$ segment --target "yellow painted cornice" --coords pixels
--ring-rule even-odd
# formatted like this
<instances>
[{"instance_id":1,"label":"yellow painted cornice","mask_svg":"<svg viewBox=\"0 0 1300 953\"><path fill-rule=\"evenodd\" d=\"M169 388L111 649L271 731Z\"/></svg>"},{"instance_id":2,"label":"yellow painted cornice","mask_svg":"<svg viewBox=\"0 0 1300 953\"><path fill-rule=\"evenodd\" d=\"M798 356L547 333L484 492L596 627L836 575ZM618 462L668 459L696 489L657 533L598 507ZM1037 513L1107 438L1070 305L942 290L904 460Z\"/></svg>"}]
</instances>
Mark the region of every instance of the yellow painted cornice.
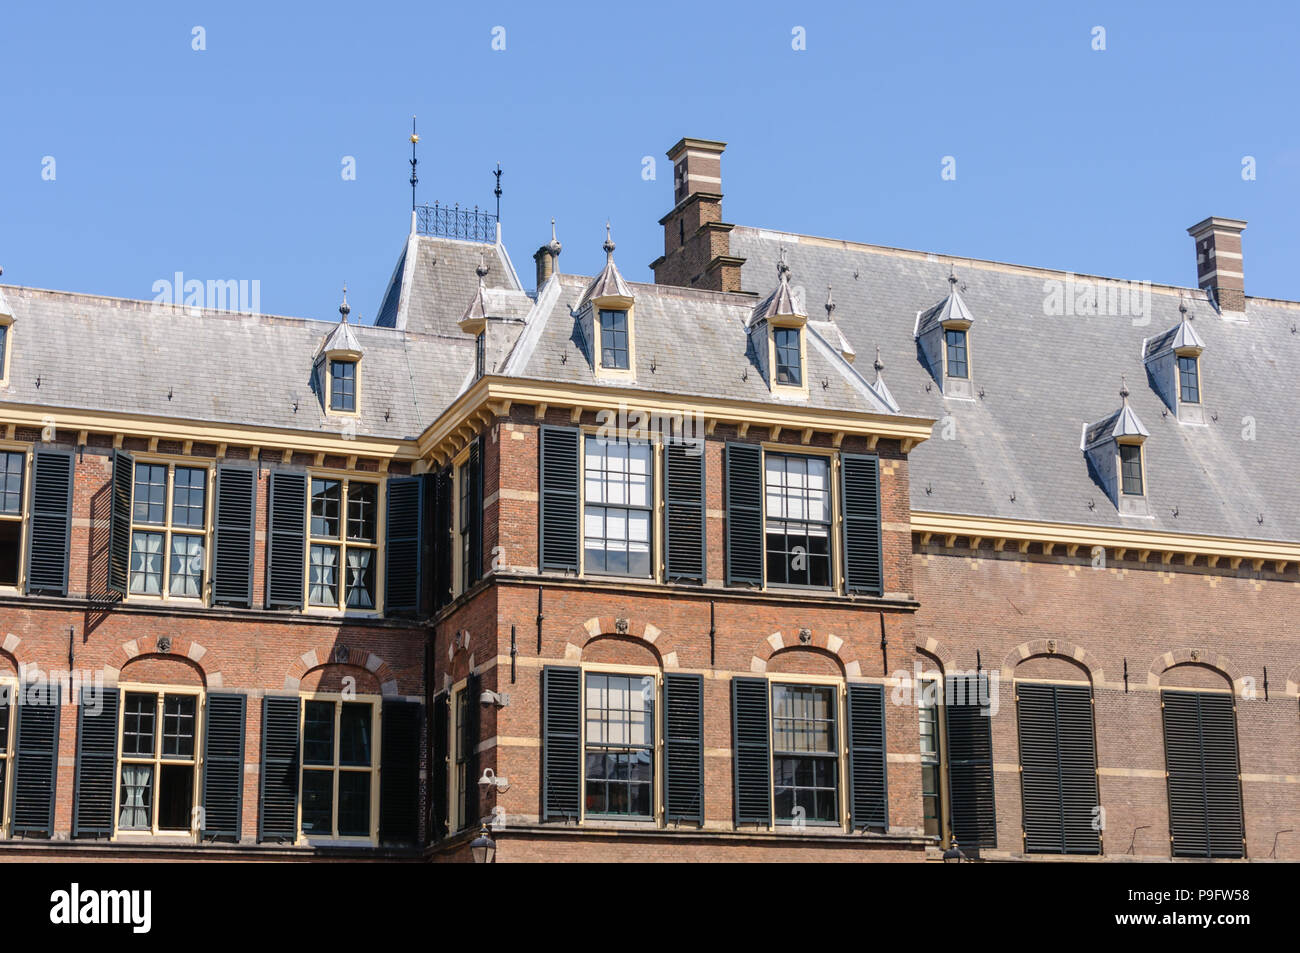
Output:
<instances>
[{"instance_id":1,"label":"yellow painted cornice","mask_svg":"<svg viewBox=\"0 0 1300 953\"><path fill-rule=\"evenodd\" d=\"M11 424L21 427L43 428L50 420L60 433L107 433L116 435L295 451L397 460L415 460L419 457L415 440L379 438L359 435L352 437L326 431L304 431L224 423L217 423L105 411L74 409L0 402L0 425Z\"/></svg>"},{"instance_id":2,"label":"yellow painted cornice","mask_svg":"<svg viewBox=\"0 0 1300 953\"><path fill-rule=\"evenodd\" d=\"M1243 559L1260 560L1283 565L1300 562L1300 542L1180 534L1124 527L1095 526L993 518L932 512L913 511L911 515L911 532L928 536L979 538L993 540L998 551L1007 540L1050 545L1102 546L1109 549L1190 556L1205 555L1213 566L1220 559L1227 559L1234 569Z\"/></svg>"},{"instance_id":3,"label":"yellow painted cornice","mask_svg":"<svg viewBox=\"0 0 1300 953\"><path fill-rule=\"evenodd\" d=\"M900 440L905 452L930 437L935 420L928 418L808 408L717 398L667 394L636 388L613 388L599 384L549 382L487 375L478 380L452 404L418 439L421 458L438 452L445 457L442 445L487 413L493 414L514 404L595 411L627 407L628 411L667 415L693 412L706 420L709 433L717 422L800 431L820 431L842 436L846 434Z\"/></svg>"}]
</instances>

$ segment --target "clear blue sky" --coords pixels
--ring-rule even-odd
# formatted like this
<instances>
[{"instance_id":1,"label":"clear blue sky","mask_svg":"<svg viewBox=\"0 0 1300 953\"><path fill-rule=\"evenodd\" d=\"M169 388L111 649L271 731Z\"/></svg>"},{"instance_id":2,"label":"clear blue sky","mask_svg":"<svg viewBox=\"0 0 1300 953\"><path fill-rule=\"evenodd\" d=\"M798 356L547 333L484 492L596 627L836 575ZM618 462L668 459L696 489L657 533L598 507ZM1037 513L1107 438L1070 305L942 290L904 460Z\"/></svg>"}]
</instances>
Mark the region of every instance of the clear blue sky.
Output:
<instances>
[{"instance_id":1,"label":"clear blue sky","mask_svg":"<svg viewBox=\"0 0 1300 953\"><path fill-rule=\"evenodd\" d=\"M531 286L532 254L558 219L565 271L588 274L600 266L604 219L612 218L624 275L644 281L663 244L657 220L671 206L671 171L662 153L682 135L726 140L724 215L730 222L1164 283L1194 284L1193 246L1184 228L1210 214L1244 218L1247 293L1300 300L1299 14L1295 3L797 3L492 4L318 2L300 5L226 0L210 3L10 3L0 16L0 262L10 283L149 299L160 277L260 279L263 312L332 319L346 278L355 312L372 321L409 224L408 135L411 114L420 117L420 199L491 206L494 162L504 165L503 227L516 267ZM643 181L641 159L658 158L658 181ZM945 155L956 157L956 181L940 179ZM356 156L357 180L340 177L345 155ZM1092 27L1106 28L1106 51L1092 50ZM1242 157L1255 156L1258 177L1243 181ZM206 30L206 51L191 49L195 25ZM495 26L505 27L506 50L491 49ZM56 159L54 182L41 179L45 156ZM806 50L791 49L795 26L806 30Z\"/></svg>"}]
</instances>

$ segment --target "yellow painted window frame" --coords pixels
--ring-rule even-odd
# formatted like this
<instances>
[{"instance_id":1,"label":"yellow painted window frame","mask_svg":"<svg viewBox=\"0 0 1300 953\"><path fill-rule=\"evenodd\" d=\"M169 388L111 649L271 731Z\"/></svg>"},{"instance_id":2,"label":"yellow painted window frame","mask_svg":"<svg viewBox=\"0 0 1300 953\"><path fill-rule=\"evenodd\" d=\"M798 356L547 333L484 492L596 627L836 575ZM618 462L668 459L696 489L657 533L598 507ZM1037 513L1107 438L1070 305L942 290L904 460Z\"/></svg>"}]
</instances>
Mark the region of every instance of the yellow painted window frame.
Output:
<instances>
[{"instance_id":1,"label":"yellow painted window frame","mask_svg":"<svg viewBox=\"0 0 1300 953\"><path fill-rule=\"evenodd\" d=\"M174 838L187 836L197 841L199 832L196 822L198 816L196 810L201 804L202 782L203 723L206 709L206 691L201 687L160 685L155 683L119 683L116 689L119 693L117 736L113 797L113 841L127 841L163 837ZM162 764L182 764L190 766L194 774L189 828L185 831L159 828L158 821L160 800L158 796ZM163 711L166 695L191 695L195 697L194 753L191 759L162 758ZM119 828L123 765L152 765L151 830L123 830ZM155 695L154 739L152 756L124 756L122 743L126 711L125 700L127 693Z\"/></svg>"},{"instance_id":2,"label":"yellow painted window frame","mask_svg":"<svg viewBox=\"0 0 1300 953\"><path fill-rule=\"evenodd\" d=\"M842 457L840 451L830 448L804 446L765 441L760 444L763 453L762 464L762 485L763 503L761 508L763 547L763 586L761 591L823 593L844 594L845 584L842 554L842 508L839 504L842 492L841 478ZM829 542L830 550L829 554L832 584L826 587L811 587L792 585L769 585L766 565L767 517L766 460L769 453L785 456L824 457L828 462L829 496L831 536Z\"/></svg>"},{"instance_id":3,"label":"yellow painted window frame","mask_svg":"<svg viewBox=\"0 0 1300 953\"><path fill-rule=\"evenodd\" d=\"M209 603L212 582L211 578L212 546L214 532L213 515L213 497L216 467L216 461L210 458L180 457L145 454L133 454L130 500L130 537L128 541L128 569L126 602L168 602L185 605L205 605ZM201 536L204 542L203 565L203 578L199 597L175 595L170 592L171 575L170 554L173 534L185 536ZM175 472L177 468L205 470L204 505L204 522L201 532L194 528L173 526L173 497L175 489ZM163 537L161 592L157 594L131 592L131 567L134 550L134 539L137 532L161 533ZM135 518L134 497L136 482L136 468L141 464L166 467L164 494L164 519L162 524L139 523Z\"/></svg>"},{"instance_id":4,"label":"yellow painted window frame","mask_svg":"<svg viewBox=\"0 0 1300 953\"><path fill-rule=\"evenodd\" d=\"M1179 408L1185 404L1192 407L1205 407L1204 379L1200 361L1202 351L1194 349L1182 349L1181 354L1178 350L1174 350L1174 389L1176 404ZM1182 370L1180 364L1180 358L1191 358L1195 361L1198 402L1187 402L1182 399Z\"/></svg>"},{"instance_id":5,"label":"yellow painted window frame","mask_svg":"<svg viewBox=\"0 0 1300 953\"><path fill-rule=\"evenodd\" d=\"M323 692L300 692L299 728L298 735L300 756L299 763L297 822L297 845L345 844L378 844L379 810L379 759L382 725L382 696L363 694L346 697L343 693ZM308 771L331 772L333 776L331 832L337 831L339 806L339 777L341 773L370 773L370 836L340 836L334 833L327 837L305 834L302 829L303 797L303 775ZM342 703L361 703L371 705L371 738L369 767L339 765L341 740L340 732ZM334 707L333 748L333 766L307 765L305 761L305 729L307 705L311 701L332 702Z\"/></svg>"},{"instance_id":6,"label":"yellow painted window frame","mask_svg":"<svg viewBox=\"0 0 1300 953\"><path fill-rule=\"evenodd\" d=\"M10 834L11 810L14 760L17 701L21 686L17 679L10 676L0 677L0 692L4 692L8 703L5 711L6 725L6 745L0 749L0 758L4 763L4 783L3 798L0 798L0 838L8 838Z\"/></svg>"},{"instance_id":7,"label":"yellow painted window frame","mask_svg":"<svg viewBox=\"0 0 1300 953\"><path fill-rule=\"evenodd\" d=\"M600 426L586 425L579 428L578 468L579 496L579 576L592 579L654 583L664 582L666 574L666 559L663 525L666 502L663 490L663 435L654 432L634 438L639 442L647 443L651 449L649 489L652 494L650 512L651 573L647 576L626 576L604 573L587 573L585 561L585 512L587 504L586 489L586 441L588 436L598 436L604 428ZM616 442L626 442L631 438L626 430L621 430L604 435Z\"/></svg>"},{"instance_id":8,"label":"yellow painted window frame","mask_svg":"<svg viewBox=\"0 0 1300 953\"><path fill-rule=\"evenodd\" d=\"M769 799L770 808L769 827L775 831L795 831L803 834L808 828L801 830L788 824L777 824L775 818L775 707L772 703L772 688L777 684L827 686L834 688L835 704L835 739L837 772L836 787L840 831L851 832L851 810L849 802L847 727L847 680L838 676L781 674L767 676L769 697L768 726ZM834 825L819 824L810 826L825 831L834 829Z\"/></svg>"},{"instance_id":9,"label":"yellow painted window frame","mask_svg":"<svg viewBox=\"0 0 1300 953\"><path fill-rule=\"evenodd\" d=\"M327 415L348 418L357 418L361 416L362 398L362 384L361 353L348 351L346 352L336 351L324 354L324 387L325 393L324 408ZM336 361L353 364L354 409L350 411L333 409L333 381L332 366Z\"/></svg>"},{"instance_id":10,"label":"yellow painted window frame","mask_svg":"<svg viewBox=\"0 0 1300 953\"><path fill-rule=\"evenodd\" d=\"M767 342L769 377L771 390L775 395L807 399L809 395L808 352L808 332L805 319L797 316L788 318L777 316L767 320ZM785 384L777 382L777 354L775 340L775 333L777 329L798 330L800 354L800 385Z\"/></svg>"},{"instance_id":11,"label":"yellow painted window frame","mask_svg":"<svg viewBox=\"0 0 1300 953\"><path fill-rule=\"evenodd\" d=\"M634 305L630 300L620 299L593 299L588 306L591 310L593 345L593 367L596 379L635 380L636 359L634 315ZM602 365L602 333L600 313L602 311L625 311L626 328L628 347L628 368L607 368Z\"/></svg>"},{"instance_id":12,"label":"yellow painted window frame","mask_svg":"<svg viewBox=\"0 0 1300 953\"><path fill-rule=\"evenodd\" d=\"M943 375L945 383L949 380L973 382L974 374L974 366L972 361L971 340L970 330L971 326L970 322L953 320L940 324L942 333L940 338L943 357ZM949 374L948 369L949 364L947 335L947 331L962 331L966 355L966 377L956 377Z\"/></svg>"},{"instance_id":13,"label":"yellow painted window frame","mask_svg":"<svg viewBox=\"0 0 1300 953\"><path fill-rule=\"evenodd\" d=\"M12 586L0 586L0 592L11 593L19 593L23 591L25 580L27 548L28 519L32 457L29 445L6 441L0 441L0 452L22 453L23 457L22 478L22 486L20 494L19 511L17 515L0 513L0 520L19 523L17 570L16 584Z\"/></svg>"},{"instance_id":14,"label":"yellow painted window frame","mask_svg":"<svg viewBox=\"0 0 1300 953\"><path fill-rule=\"evenodd\" d=\"M945 847L951 843L951 820L949 782L949 755L946 731L946 678L942 672L929 672L921 675L917 680L917 690L915 701L918 711L918 742L920 711L927 707L922 705L923 693L927 684L935 685L935 722L937 754L940 842ZM920 752L922 771L926 764L924 751ZM924 803L923 783L922 779L922 799Z\"/></svg>"},{"instance_id":15,"label":"yellow painted window frame","mask_svg":"<svg viewBox=\"0 0 1300 953\"><path fill-rule=\"evenodd\" d=\"M383 593L384 553L387 480L367 475L358 475L350 471L309 468L307 473L306 518L307 541L303 579L302 604L307 614L341 615L370 618L384 615ZM333 546L339 551L336 606L319 605L310 602L311 551L315 545ZM375 539L373 543L348 539L348 499L349 487L353 482L376 485ZM374 571L374 608L368 609L347 607L347 552L349 548L373 550L372 564ZM316 536L312 531L312 482L319 480L336 480L340 486L339 537L333 538Z\"/></svg>"},{"instance_id":16,"label":"yellow painted window frame","mask_svg":"<svg viewBox=\"0 0 1300 953\"><path fill-rule=\"evenodd\" d=\"M665 828L666 824L666 808L663 798L664 727L663 694L663 671L660 667L583 662L579 667L581 672L580 711L580 753L579 824L588 824L586 805L587 691L587 674L592 673L633 677L640 676L653 678L655 682L653 763L651 784L652 798L652 813L650 818L613 815L593 815L591 823L601 826L621 826Z\"/></svg>"},{"instance_id":17,"label":"yellow painted window frame","mask_svg":"<svg viewBox=\"0 0 1300 953\"><path fill-rule=\"evenodd\" d=\"M468 690L468 677L454 684L448 694L449 713L448 722L449 736L447 750L447 828L450 835L465 830L478 823L480 819L466 817L462 825L460 815L462 807L458 785L457 769L463 758L467 761L472 752L462 752L460 743L461 737L461 724L459 714L459 702ZM477 784L478 779L466 777L466 798L468 802L470 786ZM470 706L478 703L476 699L468 698L465 705Z\"/></svg>"},{"instance_id":18,"label":"yellow painted window frame","mask_svg":"<svg viewBox=\"0 0 1300 953\"><path fill-rule=\"evenodd\" d=\"M470 455L470 444L468 444L451 460L450 469L452 500L451 538L450 543L452 551L452 599L458 597L466 591L467 587L463 585L465 568L461 542L462 534L466 527L463 522L461 509L462 469L468 462ZM480 454L480 466L482 466L482 458Z\"/></svg>"}]
</instances>

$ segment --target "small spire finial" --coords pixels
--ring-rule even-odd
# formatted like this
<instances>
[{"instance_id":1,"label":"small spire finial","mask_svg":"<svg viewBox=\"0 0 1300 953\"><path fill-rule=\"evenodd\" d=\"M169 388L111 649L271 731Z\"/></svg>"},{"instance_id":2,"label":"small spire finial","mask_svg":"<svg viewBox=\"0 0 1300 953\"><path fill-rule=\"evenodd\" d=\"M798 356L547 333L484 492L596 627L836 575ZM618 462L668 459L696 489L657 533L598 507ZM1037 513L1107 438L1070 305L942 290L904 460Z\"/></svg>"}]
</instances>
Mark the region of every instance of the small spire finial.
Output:
<instances>
[{"instance_id":1,"label":"small spire finial","mask_svg":"<svg viewBox=\"0 0 1300 953\"><path fill-rule=\"evenodd\" d=\"M351 309L347 301L347 286L345 281L343 287L343 300L338 309L343 323L347 323L349 314Z\"/></svg>"},{"instance_id":2,"label":"small spire finial","mask_svg":"<svg viewBox=\"0 0 1300 953\"><path fill-rule=\"evenodd\" d=\"M502 168L499 160L496 164L496 168L493 173L496 179L496 184L494 189L494 193L496 200L496 215L499 222L500 216L500 199L502 194L501 183Z\"/></svg>"},{"instance_id":3,"label":"small spire finial","mask_svg":"<svg viewBox=\"0 0 1300 953\"><path fill-rule=\"evenodd\" d=\"M873 365L876 373L877 383L879 380L884 367L881 357L879 344L878 346L877 344L875 360Z\"/></svg>"},{"instance_id":4,"label":"small spire finial","mask_svg":"<svg viewBox=\"0 0 1300 953\"><path fill-rule=\"evenodd\" d=\"M476 267L475 272L479 280L481 286L490 269L486 262L485 252L480 250L480 263Z\"/></svg>"},{"instance_id":5,"label":"small spire finial","mask_svg":"<svg viewBox=\"0 0 1300 953\"><path fill-rule=\"evenodd\" d=\"M607 235L602 247L607 254L607 258L611 258L616 247L611 235L611 224L607 219L606 228Z\"/></svg>"},{"instance_id":6,"label":"small spire finial","mask_svg":"<svg viewBox=\"0 0 1300 953\"><path fill-rule=\"evenodd\" d=\"M950 265L950 273L947 279L951 287L957 284L958 280L955 275L955 270L954 266Z\"/></svg>"},{"instance_id":7,"label":"small spire finial","mask_svg":"<svg viewBox=\"0 0 1300 953\"><path fill-rule=\"evenodd\" d=\"M1185 320L1188 310L1186 304L1185 297L1180 291L1179 309L1180 315L1182 315Z\"/></svg>"},{"instance_id":8,"label":"small spire finial","mask_svg":"<svg viewBox=\"0 0 1300 953\"><path fill-rule=\"evenodd\" d=\"M411 170L410 184L412 189L412 211L414 212L416 208L416 187L418 182L417 167L418 161L416 151L416 147L419 141L419 137L416 131L416 115L412 116L412 132L409 139L412 151L410 162Z\"/></svg>"},{"instance_id":9,"label":"small spire finial","mask_svg":"<svg viewBox=\"0 0 1300 953\"><path fill-rule=\"evenodd\" d=\"M832 286L828 284L828 290L825 308L829 319L833 319L833 313L836 307L832 294Z\"/></svg>"},{"instance_id":10,"label":"small spire finial","mask_svg":"<svg viewBox=\"0 0 1300 953\"><path fill-rule=\"evenodd\" d=\"M787 280L790 271L790 267L787 260L787 250L783 246L780 250L779 259L777 265L778 280L783 281Z\"/></svg>"},{"instance_id":11,"label":"small spire finial","mask_svg":"<svg viewBox=\"0 0 1300 953\"><path fill-rule=\"evenodd\" d=\"M1123 403L1126 407L1130 391L1127 387L1126 376L1122 375L1121 380L1121 384L1120 395Z\"/></svg>"},{"instance_id":12,"label":"small spire finial","mask_svg":"<svg viewBox=\"0 0 1300 953\"><path fill-rule=\"evenodd\" d=\"M556 257L562 252L562 246L556 235L556 230L555 217L551 218L552 235L548 247L551 254Z\"/></svg>"}]
</instances>

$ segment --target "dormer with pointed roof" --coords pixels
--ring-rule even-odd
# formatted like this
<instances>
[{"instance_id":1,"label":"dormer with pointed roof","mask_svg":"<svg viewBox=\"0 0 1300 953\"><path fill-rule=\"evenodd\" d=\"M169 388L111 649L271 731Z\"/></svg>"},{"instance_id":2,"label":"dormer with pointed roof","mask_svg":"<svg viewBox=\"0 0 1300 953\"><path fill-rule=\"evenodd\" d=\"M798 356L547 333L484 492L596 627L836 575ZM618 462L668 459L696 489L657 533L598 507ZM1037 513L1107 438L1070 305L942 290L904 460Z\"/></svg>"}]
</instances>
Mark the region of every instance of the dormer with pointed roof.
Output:
<instances>
[{"instance_id":1,"label":"dormer with pointed roof","mask_svg":"<svg viewBox=\"0 0 1300 953\"><path fill-rule=\"evenodd\" d=\"M800 298L790 283L790 268L783 248L777 264L778 280L776 288L753 309L748 325L751 354L773 393L780 396L806 397L808 393L806 366L807 345L806 332L808 317ZM827 315L833 314L834 305L831 300Z\"/></svg>"},{"instance_id":2,"label":"dormer with pointed roof","mask_svg":"<svg viewBox=\"0 0 1300 953\"><path fill-rule=\"evenodd\" d=\"M1155 337L1143 341L1142 354L1150 385L1182 424L1205 425L1206 421L1201 392L1201 374L1200 357L1205 349L1205 344L1191 322L1185 302L1179 302L1180 321L1178 325Z\"/></svg>"},{"instance_id":3,"label":"dormer with pointed roof","mask_svg":"<svg viewBox=\"0 0 1300 953\"><path fill-rule=\"evenodd\" d=\"M607 235L602 247L606 254L605 266L586 288L579 301L576 312L593 371L598 378L635 379L636 359L636 343L634 319L635 296L619 271L614 260L615 244L607 221Z\"/></svg>"},{"instance_id":4,"label":"dormer with pointed roof","mask_svg":"<svg viewBox=\"0 0 1300 953\"><path fill-rule=\"evenodd\" d=\"M363 356L362 347L348 320L351 309L347 301L346 283L343 289L343 300L339 308L341 319L323 340L313 360L313 388L317 393L325 412L330 415L357 416L360 412L360 363Z\"/></svg>"},{"instance_id":5,"label":"dormer with pointed roof","mask_svg":"<svg viewBox=\"0 0 1300 953\"><path fill-rule=\"evenodd\" d=\"M522 317L532 305L532 301L520 292L490 287L488 282L491 268L484 253L475 269L477 286L458 323L460 330L474 339L475 359L472 381L499 369L522 327Z\"/></svg>"},{"instance_id":6,"label":"dormer with pointed roof","mask_svg":"<svg viewBox=\"0 0 1300 953\"><path fill-rule=\"evenodd\" d=\"M1149 433L1128 402L1129 395L1126 380L1122 380L1120 408L1100 421L1083 425L1081 448L1094 475L1121 516L1152 517L1148 500L1144 445Z\"/></svg>"},{"instance_id":7,"label":"dormer with pointed roof","mask_svg":"<svg viewBox=\"0 0 1300 953\"><path fill-rule=\"evenodd\" d=\"M974 399L969 356L969 332L974 320L958 289L958 279L951 271L948 280L951 291L940 303L925 311L918 312L914 332L920 354L930 374L939 386L945 398Z\"/></svg>"}]
</instances>

